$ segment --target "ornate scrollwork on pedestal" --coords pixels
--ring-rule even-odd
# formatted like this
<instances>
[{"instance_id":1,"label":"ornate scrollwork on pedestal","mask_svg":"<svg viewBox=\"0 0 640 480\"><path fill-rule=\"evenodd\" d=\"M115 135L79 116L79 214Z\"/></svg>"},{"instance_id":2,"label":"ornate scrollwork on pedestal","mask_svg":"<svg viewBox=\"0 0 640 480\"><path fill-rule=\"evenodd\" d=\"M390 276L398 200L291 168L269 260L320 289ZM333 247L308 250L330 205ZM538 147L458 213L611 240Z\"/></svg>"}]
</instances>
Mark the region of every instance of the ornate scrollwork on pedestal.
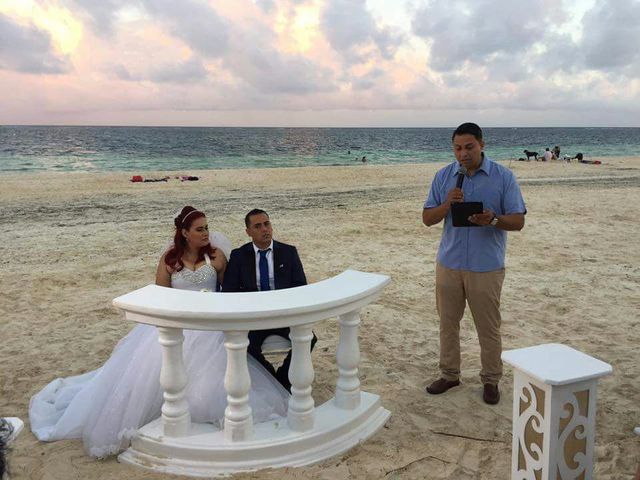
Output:
<instances>
[{"instance_id":1,"label":"ornate scrollwork on pedestal","mask_svg":"<svg viewBox=\"0 0 640 480\"><path fill-rule=\"evenodd\" d=\"M589 389L577 392L568 392L566 396L561 399L562 408L560 413L558 445L562 454L558 456L557 470L559 479L580 479L584 478L587 461L586 453L587 447L587 436L589 405Z\"/></svg>"},{"instance_id":2,"label":"ornate scrollwork on pedestal","mask_svg":"<svg viewBox=\"0 0 640 480\"><path fill-rule=\"evenodd\" d=\"M524 383L520 385L519 400L519 412L514 430L518 435L518 466L516 480L535 480L540 478L543 466L543 445L544 431L543 422L544 418L545 392L532 384Z\"/></svg>"}]
</instances>

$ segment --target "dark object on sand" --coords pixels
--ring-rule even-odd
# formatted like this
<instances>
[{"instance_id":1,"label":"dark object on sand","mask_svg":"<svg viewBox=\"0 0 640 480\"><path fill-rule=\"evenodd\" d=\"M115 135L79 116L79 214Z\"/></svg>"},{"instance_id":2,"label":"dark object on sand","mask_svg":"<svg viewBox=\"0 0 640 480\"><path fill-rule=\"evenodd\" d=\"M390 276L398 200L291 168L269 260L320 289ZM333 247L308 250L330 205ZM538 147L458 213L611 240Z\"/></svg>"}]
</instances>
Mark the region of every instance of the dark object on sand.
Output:
<instances>
[{"instance_id":1,"label":"dark object on sand","mask_svg":"<svg viewBox=\"0 0 640 480\"><path fill-rule=\"evenodd\" d=\"M5 455L8 445L9 439L13 433L13 425L3 418L0 418L0 479L4 478L4 475L7 470L7 467Z\"/></svg>"},{"instance_id":2,"label":"dark object on sand","mask_svg":"<svg viewBox=\"0 0 640 480\"><path fill-rule=\"evenodd\" d=\"M532 158L533 156L536 161L538 158L538 152L533 151L529 151L525 149L524 152L528 160L529 160L531 156Z\"/></svg>"},{"instance_id":3,"label":"dark object on sand","mask_svg":"<svg viewBox=\"0 0 640 480\"><path fill-rule=\"evenodd\" d=\"M199 177L195 176L181 176L179 177L181 181L195 181L199 180Z\"/></svg>"},{"instance_id":4,"label":"dark object on sand","mask_svg":"<svg viewBox=\"0 0 640 480\"><path fill-rule=\"evenodd\" d=\"M598 165L602 164L602 162L598 160L578 160L579 163L585 164L589 164Z\"/></svg>"},{"instance_id":5,"label":"dark object on sand","mask_svg":"<svg viewBox=\"0 0 640 480\"><path fill-rule=\"evenodd\" d=\"M138 183L139 182L166 182L168 181L170 177L168 176L161 178L144 178L143 176L139 175L135 175L131 177L130 182Z\"/></svg>"},{"instance_id":6,"label":"dark object on sand","mask_svg":"<svg viewBox=\"0 0 640 480\"><path fill-rule=\"evenodd\" d=\"M147 182L167 182L170 177L162 177L164 178L152 179L145 179L142 181Z\"/></svg>"},{"instance_id":7,"label":"dark object on sand","mask_svg":"<svg viewBox=\"0 0 640 480\"><path fill-rule=\"evenodd\" d=\"M582 153L577 153L575 157L574 157L579 163L586 164L591 164L598 165L602 164L602 162L598 160L585 160Z\"/></svg>"}]
</instances>

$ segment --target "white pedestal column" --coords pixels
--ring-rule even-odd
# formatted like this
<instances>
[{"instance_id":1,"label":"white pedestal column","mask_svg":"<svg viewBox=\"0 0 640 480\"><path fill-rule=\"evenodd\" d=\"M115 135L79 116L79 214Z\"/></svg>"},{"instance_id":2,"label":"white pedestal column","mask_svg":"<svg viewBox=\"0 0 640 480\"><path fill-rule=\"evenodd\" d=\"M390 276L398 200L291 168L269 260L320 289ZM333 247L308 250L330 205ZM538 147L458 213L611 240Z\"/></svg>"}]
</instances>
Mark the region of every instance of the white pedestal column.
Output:
<instances>
[{"instance_id":1,"label":"white pedestal column","mask_svg":"<svg viewBox=\"0 0 640 480\"><path fill-rule=\"evenodd\" d=\"M252 411L249 403L250 379L247 362L247 347L249 343L247 336L248 331L230 331L225 333L225 345L227 353L227 362L224 385L227 392L227 406L225 410L224 431L225 441L230 442L246 441L253 438L253 426Z\"/></svg>"},{"instance_id":2,"label":"white pedestal column","mask_svg":"<svg viewBox=\"0 0 640 480\"><path fill-rule=\"evenodd\" d=\"M353 311L339 317L340 334L336 357L339 373L336 388L335 403L337 407L345 409L356 409L360 404L360 383L358 375L358 369L360 358L360 353L358 339L358 331L360 322L359 311Z\"/></svg>"},{"instance_id":3,"label":"white pedestal column","mask_svg":"<svg viewBox=\"0 0 640 480\"><path fill-rule=\"evenodd\" d=\"M188 433L190 424L190 416L188 404L185 397L185 391L188 380L183 360L183 352L182 348L184 338L182 329L158 327L159 341L162 348L162 364L160 376L160 383L164 391L164 402L161 410L164 435L171 437L177 437L184 436Z\"/></svg>"},{"instance_id":4,"label":"white pedestal column","mask_svg":"<svg viewBox=\"0 0 640 480\"><path fill-rule=\"evenodd\" d=\"M503 352L502 359L515 368L514 382L512 461L512 480L589 480L593 478L593 452L595 435L596 393L597 379L612 372L610 365L564 345L558 344L547 344Z\"/></svg>"},{"instance_id":5,"label":"white pedestal column","mask_svg":"<svg viewBox=\"0 0 640 480\"><path fill-rule=\"evenodd\" d=\"M287 420L290 428L295 431L303 431L312 430L314 423L314 400L311 394L314 372L311 355L312 325L290 327L290 338L292 345L292 355L289 373L289 379L292 385L288 408Z\"/></svg>"}]
</instances>

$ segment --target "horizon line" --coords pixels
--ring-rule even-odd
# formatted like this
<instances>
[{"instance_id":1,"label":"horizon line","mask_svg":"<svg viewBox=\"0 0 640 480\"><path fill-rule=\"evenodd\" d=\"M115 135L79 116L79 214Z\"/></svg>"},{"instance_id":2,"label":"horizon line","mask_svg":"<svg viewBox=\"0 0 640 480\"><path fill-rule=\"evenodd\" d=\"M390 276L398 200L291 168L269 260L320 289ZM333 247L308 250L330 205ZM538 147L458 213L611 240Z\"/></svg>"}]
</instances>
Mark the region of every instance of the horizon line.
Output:
<instances>
[{"instance_id":1,"label":"horizon line","mask_svg":"<svg viewBox=\"0 0 640 480\"><path fill-rule=\"evenodd\" d=\"M26 124L0 124L0 128L3 127L86 127L109 128L249 128L272 129L455 129L457 125L445 126L303 126L299 125L291 126L257 125L146 125L124 124ZM538 129L543 128L553 129L566 128L632 128L630 129L640 128L640 125L636 126L587 125L587 126L566 125L562 126L525 126L521 125L507 126L485 125L480 128L525 129L534 128Z\"/></svg>"}]
</instances>

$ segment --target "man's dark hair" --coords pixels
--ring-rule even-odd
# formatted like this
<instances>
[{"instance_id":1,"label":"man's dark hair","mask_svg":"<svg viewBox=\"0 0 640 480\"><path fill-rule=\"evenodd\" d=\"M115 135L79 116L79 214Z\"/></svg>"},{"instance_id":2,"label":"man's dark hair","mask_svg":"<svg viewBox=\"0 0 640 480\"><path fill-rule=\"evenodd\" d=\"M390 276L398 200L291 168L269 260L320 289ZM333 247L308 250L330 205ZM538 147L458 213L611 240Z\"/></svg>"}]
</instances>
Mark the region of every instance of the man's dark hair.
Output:
<instances>
[{"instance_id":1,"label":"man's dark hair","mask_svg":"<svg viewBox=\"0 0 640 480\"><path fill-rule=\"evenodd\" d=\"M482 141L483 137L482 131L480 127L474 123L468 122L460 125L456 128L452 135L452 141L454 140L455 136L469 134L474 136L479 142Z\"/></svg>"},{"instance_id":2,"label":"man's dark hair","mask_svg":"<svg viewBox=\"0 0 640 480\"><path fill-rule=\"evenodd\" d=\"M254 209L252 210L246 214L245 219L245 226L248 227L250 226L250 217L254 215L264 214L265 215L270 216L264 210L260 209Z\"/></svg>"}]
</instances>

